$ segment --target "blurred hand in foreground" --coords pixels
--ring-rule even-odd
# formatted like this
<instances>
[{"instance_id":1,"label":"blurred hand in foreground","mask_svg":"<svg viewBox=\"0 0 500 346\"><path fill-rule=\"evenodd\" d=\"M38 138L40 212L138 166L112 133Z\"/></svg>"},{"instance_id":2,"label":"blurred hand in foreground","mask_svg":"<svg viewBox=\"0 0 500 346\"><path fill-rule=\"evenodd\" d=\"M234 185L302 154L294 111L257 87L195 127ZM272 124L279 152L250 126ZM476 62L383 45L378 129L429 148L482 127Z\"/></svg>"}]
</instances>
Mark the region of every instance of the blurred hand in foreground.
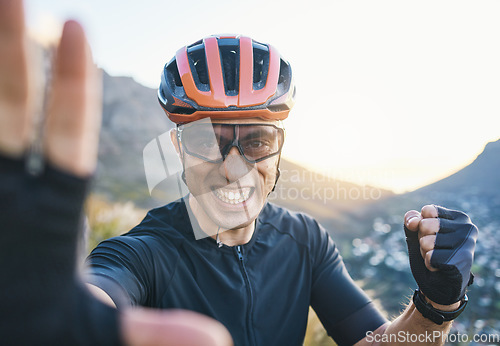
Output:
<instances>
[{"instance_id":1,"label":"blurred hand in foreground","mask_svg":"<svg viewBox=\"0 0 500 346\"><path fill-rule=\"evenodd\" d=\"M0 0L0 224L0 271L7 276L0 289L0 339L6 342L25 344L31 342L57 344L67 344L73 340L81 344L94 344L106 341L134 345L232 345L231 337L223 325L208 317L189 311L156 311L145 309L129 309L119 312L97 301L77 278L75 266L79 219L88 184L88 177L95 171L100 121L101 85L98 71L93 63L89 47L82 27L75 21L66 22L56 52L44 125L43 154L46 164L39 176L34 176L26 172L25 162L34 134L32 123L38 99L43 90L36 90L34 78L41 67L33 64L29 59L22 0Z\"/></svg>"}]
</instances>

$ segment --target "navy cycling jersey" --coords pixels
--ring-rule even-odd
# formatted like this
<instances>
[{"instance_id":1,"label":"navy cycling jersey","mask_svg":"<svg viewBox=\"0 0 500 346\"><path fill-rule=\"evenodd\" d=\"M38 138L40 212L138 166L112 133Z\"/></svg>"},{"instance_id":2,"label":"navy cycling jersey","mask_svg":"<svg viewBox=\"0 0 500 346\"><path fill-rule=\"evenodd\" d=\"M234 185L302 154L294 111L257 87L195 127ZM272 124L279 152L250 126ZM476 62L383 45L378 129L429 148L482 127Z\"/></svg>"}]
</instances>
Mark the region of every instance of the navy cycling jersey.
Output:
<instances>
[{"instance_id":1,"label":"navy cycling jersey","mask_svg":"<svg viewBox=\"0 0 500 346\"><path fill-rule=\"evenodd\" d=\"M105 290L118 305L123 304L120 300L123 295L130 304L158 308L178 308L196 311L215 318L228 328L236 345L301 345L305 335L309 306L313 307L328 333L340 345L351 345L365 337L368 330L372 332L387 321L350 277L334 243L327 233L315 220L304 214L292 212L269 203L265 205L258 218L253 236L247 244L231 247L224 245L220 248L210 236L196 241L185 203L180 200L162 207L151 210L140 224L124 235L104 241L88 257L89 282Z\"/></svg>"}]
</instances>

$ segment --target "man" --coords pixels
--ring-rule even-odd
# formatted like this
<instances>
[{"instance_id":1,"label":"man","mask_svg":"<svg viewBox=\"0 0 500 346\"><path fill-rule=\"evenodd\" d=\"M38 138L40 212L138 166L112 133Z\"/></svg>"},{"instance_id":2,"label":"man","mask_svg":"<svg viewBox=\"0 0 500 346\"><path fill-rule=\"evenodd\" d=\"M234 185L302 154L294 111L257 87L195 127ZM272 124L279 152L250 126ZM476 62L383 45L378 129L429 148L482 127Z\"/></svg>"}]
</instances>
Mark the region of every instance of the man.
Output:
<instances>
[{"instance_id":1,"label":"man","mask_svg":"<svg viewBox=\"0 0 500 346\"><path fill-rule=\"evenodd\" d=\"M0 0L0 272L2 276L0 287L0 344L5 345L176 345L232 345L230 336L221 324L209 318L193 312L183 311L160 312L143 309L117 311L101 303L90 294L77 276L75 268L78 232L81 210L90 175L95 169L99 122L99 86L83 30L77 22L70 21L65 24L57 51L51 87L51 96L48 101L42 154L46 162L45 166L34 165L28 152L34 132L32 125L37 97L44 93L33 88L36 83L35 77L42 67L37 70L27 51L22 4L20 0Z\"/></svg>"},{"instance_id":2,"label":"man","mask_svg":"<svg viewBox=\"0 0 500 346\"><path fill-rule=\"evenodd\" d=\"M323 228L307 215L291 212L268 203L267 197L279 179L279 160L284 139L283 122L294 103L295 90L289 65L273 47L242 36L210 36L180 49L165 67L158 94L159 100L167 115L178 127L170 133L184 170L182 176L190 192L185 198L150 211L144 220L127 234L104 241L89 256L89 281L101 298L118 307L139 306L188 309L213 317L227 327L237 345L297 345L303 342L309 306L313 307L331 337L340 345L399 344L408 344L410 334L427 344L441 344L452 322L466 306L466 287L472 282L471 266L477 230L465 214L432 205L424 206L421 212L409 211L405 216L405 227L412 271L419 287L407 309L391 324L380 314L367 297L352 281L333 242Z\"/></svg>"}]
</instances>

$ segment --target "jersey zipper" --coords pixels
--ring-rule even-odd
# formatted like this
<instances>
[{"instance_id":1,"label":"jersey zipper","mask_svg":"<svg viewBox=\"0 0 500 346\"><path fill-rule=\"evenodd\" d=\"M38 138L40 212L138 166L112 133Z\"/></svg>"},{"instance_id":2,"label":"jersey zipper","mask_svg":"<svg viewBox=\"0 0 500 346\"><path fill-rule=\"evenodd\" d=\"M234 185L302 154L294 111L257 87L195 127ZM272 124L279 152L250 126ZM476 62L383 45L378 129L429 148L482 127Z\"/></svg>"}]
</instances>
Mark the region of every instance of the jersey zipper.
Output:
<instances>
[{"instance_id":1,"label":"jersey zipper","mask_svg":"<svg viewBox=\"0 0 500 346\"><path fill-rule=\"evenodd\" d=\"M247 324L249 339L251 345L256 345L255 336L252 319L253 311L253 294L250 283L247 271L244 262L244 257L241 245L236 246L236 252L239 260L240 266L242 273L247 289L249 300L249 304L247 318Z\"/></svg>"}]
</instances>

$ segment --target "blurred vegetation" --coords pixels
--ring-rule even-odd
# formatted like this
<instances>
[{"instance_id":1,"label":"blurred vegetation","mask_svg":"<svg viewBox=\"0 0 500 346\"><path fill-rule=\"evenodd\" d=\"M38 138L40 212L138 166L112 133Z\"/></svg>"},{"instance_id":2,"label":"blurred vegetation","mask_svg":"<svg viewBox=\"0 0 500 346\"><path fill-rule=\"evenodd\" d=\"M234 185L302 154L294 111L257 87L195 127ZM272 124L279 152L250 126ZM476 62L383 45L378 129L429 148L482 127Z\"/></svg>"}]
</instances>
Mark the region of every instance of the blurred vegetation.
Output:
<instances>
[{"instance_id":1,"label":"blurred vegetation","mask_svg":"<svg viewBox=\"0 0 500 346\"><path fill-rule=\"evenodd\" d=\"M138 208L131 202L119 203L110 203L103 197L92 193L87 200L85 208L90 231L88 232L87 247L88 252L95 248L101 241L124 233L128 231L140 222L146 214L146 211Z\"/></svg>"},{"instance_id":2,"label":"blurred vegetation","mask_svg":"<svg viewBox=\"0 0 500 346\"><path fill-rule=\"evenodd\" d=\"M307 328L306 335L304 341L304 346L333 346L337 345L327 334L321 323L319 319L311 307L309 310L309 315Z\"/></svg>"}]
</instances>

